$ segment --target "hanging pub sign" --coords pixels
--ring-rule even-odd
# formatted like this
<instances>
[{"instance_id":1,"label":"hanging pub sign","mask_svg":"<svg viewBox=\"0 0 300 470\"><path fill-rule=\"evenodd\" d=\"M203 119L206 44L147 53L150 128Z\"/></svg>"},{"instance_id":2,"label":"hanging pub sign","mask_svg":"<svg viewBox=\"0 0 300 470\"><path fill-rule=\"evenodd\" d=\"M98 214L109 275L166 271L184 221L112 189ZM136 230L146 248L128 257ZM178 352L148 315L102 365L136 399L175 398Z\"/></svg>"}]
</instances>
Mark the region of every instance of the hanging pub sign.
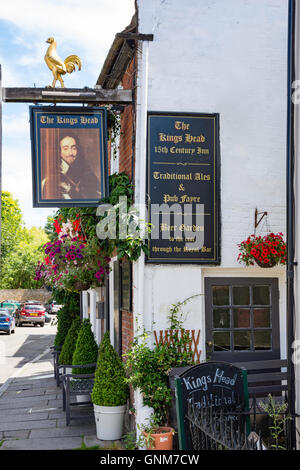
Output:
<instances>
[{"instance_id":1,"label":"hanging pub sign","mask_svg":"<svg viewBox=\"0 0 300 470\"><path fill-rule=\"evenodd\" d=\"M148 212L149 221L152 225L149 241L149 254L146 262L167 263L195 263L220 264L219 177L219 114L197 114L149 112L148 117L147 163L147 178Z\"/></svg>"},{"instance_id":2,"label":"hanging pub sign","mask_svg":"<svg viewBox=\"0 0 300 470\"><path fill-rule=\"evenodd\" d=\"M50 106L30 106L30 115L32 154L33 191L33 207L97 206L101 198L107 196L108 186L107 155L106 108Z\"/></svg>"}]
</instances>

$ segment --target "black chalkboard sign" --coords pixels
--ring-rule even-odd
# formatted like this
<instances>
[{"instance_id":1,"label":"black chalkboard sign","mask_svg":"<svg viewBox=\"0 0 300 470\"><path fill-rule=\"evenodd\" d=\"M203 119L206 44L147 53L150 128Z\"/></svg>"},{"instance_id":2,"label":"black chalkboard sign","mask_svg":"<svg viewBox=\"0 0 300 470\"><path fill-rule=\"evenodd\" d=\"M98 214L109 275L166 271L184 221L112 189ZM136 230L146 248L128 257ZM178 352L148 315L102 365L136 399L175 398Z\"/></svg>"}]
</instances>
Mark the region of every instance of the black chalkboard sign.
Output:
<instances>
[{"instance_id":1,"label":"black chalkboard sign","mask_svg":"<svg viewBox=\"0 0 300 470\"><path fill-rule=\"evenodd\" d=\"M219 133L219 114L187 113L167 113L149 112L148 117L147 142L147 178L148 212L149 220L152 225L147 262L172 263L195 263L220 264L220 205L219 182L220 178Z\"/></svg>"},{"instance_id":2,"label":"black chalkboard sign","mask_svg":"<svg viewBox=\"0 0 300 470\"><path fill-rule=\"evenodd\" d=\"M222 409L230 413L239 410L248 410L247 374L245 370L228 363L218 362L206 362L192 367L185 371L175 379L176 389L176 401L179 441L181 450L192 450L192 444L189 423L186 417L188 410L188 403L191 403L198 408L208 408L212 407L214 411Z\"/></svg>"}]
</instances>

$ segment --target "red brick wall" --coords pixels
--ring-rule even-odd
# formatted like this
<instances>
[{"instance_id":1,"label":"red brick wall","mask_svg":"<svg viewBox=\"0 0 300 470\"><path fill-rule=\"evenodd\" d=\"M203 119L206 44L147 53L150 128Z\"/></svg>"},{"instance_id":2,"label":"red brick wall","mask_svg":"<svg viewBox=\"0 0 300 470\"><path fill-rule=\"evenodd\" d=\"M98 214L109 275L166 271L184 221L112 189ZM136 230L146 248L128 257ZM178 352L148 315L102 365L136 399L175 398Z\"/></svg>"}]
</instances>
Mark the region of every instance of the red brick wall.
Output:
<instances>
[{"instance_id":1,"label":"red brick wall","mask_svg":"<svg viewBox=\"0 0 300 470\"><path fill-rule=\"evenodd\" d=\"M121 118L121 136L119 150L120 148L119 172L125 172L131 179L133 175L132 168L132 156L133 148L132 144L133 132L132 126L133 116L132 105L126 107Z\"/></svg>"},{"instance_id":2,"label":"red brick wall","mask_svg":"<svg viewBox=\"0 0 300 470\"><path fill-rule=\"evenodd\" d=\"M133 339L133 316L132 312L122 311L122 353L125 354L129 347L131 342Z\"/></svg>"},{"instance_id":3,"label":"red brick wall","mask_svg":"<svg viewBox=\"0 0 300 470\"><path fill-rule=\"evenodd\" d=\"M119 171L124 172L132 179L133 177L133 167L132 169L133 162L132 155L134 151L133 143L134 135L134 131L135 109L134 105L129 105L125 107L124 111L121 115L121 130L119 152L120 150ZM124 89L133 89L134 85L135 63L135 59L133 59L127 69L123 77L122 81L122 85Z\"/></svg>"}]
</instances>

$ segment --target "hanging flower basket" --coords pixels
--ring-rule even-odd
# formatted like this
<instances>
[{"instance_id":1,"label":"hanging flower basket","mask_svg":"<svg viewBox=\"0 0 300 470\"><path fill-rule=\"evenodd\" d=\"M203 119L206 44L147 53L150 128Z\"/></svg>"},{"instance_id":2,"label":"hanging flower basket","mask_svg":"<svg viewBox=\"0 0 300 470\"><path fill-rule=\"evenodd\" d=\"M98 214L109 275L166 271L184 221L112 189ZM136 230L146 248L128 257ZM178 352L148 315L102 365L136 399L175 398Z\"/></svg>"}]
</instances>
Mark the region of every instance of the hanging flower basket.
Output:
<instances>
[{"instance_id":1,"label":"hanging flower basket","mask_svg":"<svg viewBox=\"0 0 300 470\"><path fill-rule=\"evenodd\" d=\"M253 234L239 244L240 254L239 252L238 259L239 263L242 263L247 266L252 266L256 264L261 267L266 268L270 268L275 266L278 264L285 264L286 260L287 246L283 239L283 234L280 232L276 234L270 233L263 237L259 236L257 237Z\"/></svg>"},{"instance_id":2,"label":"hanging flower basket","mask_svg":"<svg viewBox=\"0 0 300 470\"><path fill-rule=\"evenodd\" d=\"M259 259L255 258L255 263L260 267L265 268L269 268L274 267L277 263L275 259L271 259L266 261L260 261Z\"/></svg>"},{"instance_id":3,"label":"hanging flower basket","mask_svg":"<svg viewBox=\"0 0 300 470\"><path fill-rule=\"evenodd\" d=\"M90 284L86 282L80 281L78 281L74 283L74 288L75 290L80 292L81 291L88 290L90 288Z\"/></svg>"},{"instance_id":4,"label":"hanging flower basket","mask_svg":"<svg viewBox=\"0 0 300 470\"><path fill-rule=\"evenodd\" d=\"M111 258L101 249L98 238L86 239L80 229L80 221L78 220L61 223L56 218L54 225L57 236L54 240L45 244L44 249L45 256L43 263L39 262L36 271L35 280L43 280L45 285L62 289L69 291L77 292L104 285L106 277L110 270L109 263Z\"/></svg>"}]
</instances>

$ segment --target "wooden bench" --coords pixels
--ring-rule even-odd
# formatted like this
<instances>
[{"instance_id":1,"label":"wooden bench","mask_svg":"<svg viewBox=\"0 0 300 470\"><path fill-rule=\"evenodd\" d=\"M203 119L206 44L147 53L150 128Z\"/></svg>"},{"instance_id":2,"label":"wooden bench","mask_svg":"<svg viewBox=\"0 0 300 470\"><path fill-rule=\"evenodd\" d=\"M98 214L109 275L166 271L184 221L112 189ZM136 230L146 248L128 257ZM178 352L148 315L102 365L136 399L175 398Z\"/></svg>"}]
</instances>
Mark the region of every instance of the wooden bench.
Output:
<instances>
[{"instance_id":1,"label":"wooden bench","mask_svg":"<svg viewBox=\"0 0 300 470\"><path fill-rule=\"evenodd\" d=\"M235 366L243 368L247 370L248 384L248 389L249 397L258 396L266 396L269 394L281 395L288 390L287 383L287 360L273 359L274 360L257 361L234 363Z\"/></svg>"},{"instance_id":2,"label":"wooden bench","mask_svg":"<svg viewBox=\"0 0 300 470\"><path fill-rule=\"evenodd\" d=\"M274 360L257 361L237 363L233 364L247 370L249 405L249 410L254 424L264 416L265 412L260 405L263 403L269 403L268 396L271 395L274 399L276 403L281 404L288 402L287 392L288 388L287 380L288 376L287 369L287 360L273 359Z\"/></svg>"},{"instance_id":3,"label":"wooden bench","mask_svg":"<svg viewBox=\"0 0 300 470\"><path fill-rule=\"evenodd\" d=\"M68 426L72 420L81 419L86 419L92 415L88 414L90 415L71 416L71 408L75 406L84 405L91 405L91 400L79 402L73 401L71 400L81 396L89 394L92 392L94 381L94 373L83 374L63 373L61 375L62 386L63 400L63 409L66 413L66 425ZM58 366L64 370L67 368L72 368L81 369L94 367L96 368L97 363L88 363L90 364L78 365L70 365Z\"/></svg>"}]
</instances>

